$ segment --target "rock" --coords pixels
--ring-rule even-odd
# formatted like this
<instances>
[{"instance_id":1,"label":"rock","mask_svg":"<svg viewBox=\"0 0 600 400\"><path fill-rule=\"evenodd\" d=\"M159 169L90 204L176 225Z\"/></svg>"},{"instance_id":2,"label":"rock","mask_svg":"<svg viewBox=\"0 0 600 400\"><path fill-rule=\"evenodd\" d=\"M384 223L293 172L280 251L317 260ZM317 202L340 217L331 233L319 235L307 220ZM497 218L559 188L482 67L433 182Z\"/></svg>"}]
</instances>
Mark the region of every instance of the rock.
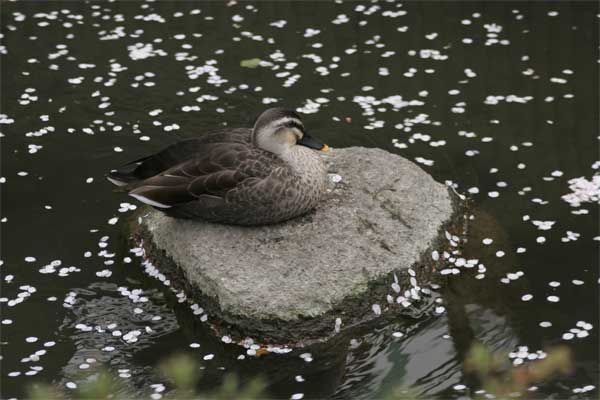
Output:
<instances>
[{"instance_id":1,"label":"rock","mask_svg":"<svg viewBox=\"0 0 600 400\"><path fill-rule=\"evenodd\" d=\"M402 292L411 288L409 268L414 268L418 282L427 282L434 268L430 253L433 248L440 248L447 242L444 230L460 219L457 196L444 185L439 183L412 162L383 150L352 147L334 150L325 156L330 172L329 192L327 198L314 212L281 224L259 227L240 227L169 218L158 211L146 209L134 230L137 237L141 238L149 259L176 284L183 284L223 332L233 332L260 340L303 344L323 339L334 334L336 317L341 319L342 329L375 316L372 305L387 306L386 294L397 295L390 286L397 276Z\"/></svg>"}]
</instances>

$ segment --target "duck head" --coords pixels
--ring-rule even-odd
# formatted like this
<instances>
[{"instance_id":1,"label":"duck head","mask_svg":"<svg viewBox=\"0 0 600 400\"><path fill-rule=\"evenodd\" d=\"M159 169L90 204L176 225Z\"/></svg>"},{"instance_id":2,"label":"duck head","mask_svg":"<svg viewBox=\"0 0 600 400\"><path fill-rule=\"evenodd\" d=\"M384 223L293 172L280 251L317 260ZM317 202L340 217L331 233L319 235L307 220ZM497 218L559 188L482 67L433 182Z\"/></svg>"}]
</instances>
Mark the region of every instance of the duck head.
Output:
<instances>
[{"instance_id":1,"label":"duck head","mask_svg":"<svg viewBox=\"0 0 600 400\"><path fill-rule=\"evenodd\" d=\"M298 114L294 111L282 108L272 108L263 112L257 119L253 128L252 139L255 146L278 155L282 155L293 149L294 146L299 145L305 146L316 150L329 151L329 147L311 136L306 132Z\"/></svg>"}]
</instances>

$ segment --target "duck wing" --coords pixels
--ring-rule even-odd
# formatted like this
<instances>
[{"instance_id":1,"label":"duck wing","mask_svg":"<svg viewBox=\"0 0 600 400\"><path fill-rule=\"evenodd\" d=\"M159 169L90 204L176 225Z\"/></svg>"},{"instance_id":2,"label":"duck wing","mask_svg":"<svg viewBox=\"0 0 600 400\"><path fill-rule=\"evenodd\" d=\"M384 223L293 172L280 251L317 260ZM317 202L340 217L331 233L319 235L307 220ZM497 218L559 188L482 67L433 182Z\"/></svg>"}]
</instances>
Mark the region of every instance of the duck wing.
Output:
<instances>
[{"instance_id":1,"label":"duck wing","mask_svg":"<svg viewBox=\"0 0 600 400\"><path fill-rule=\"evenodd\" d=\"M201 200L216 206L222 204L228 192L236 187L245 186L252 182L259 182L284 166L282 161L272 154L244 144L234 143L210 143L203 145L195 157L172 167L158 174L128 186L129 194L143 202L159 208L168 208L192 201Z\"/></svg>"},{"instance_id":2,"label":"duck wing","mask_svg":"<svg viewBox=\"0 0 600 400\"><path fill-rule=\"evenodd\" d=\"M122 186L134 183L157 175L168 169L180 164L192 158L198 154L204 151L207 144L218 143L226 143L251 144L251 130L246 128L237 128L213 131L196 138L184 140L171 145L155 154L135 160L115 170L110 171L107 177L111 182L117 185Z\"/></svg>"}]
</instances>

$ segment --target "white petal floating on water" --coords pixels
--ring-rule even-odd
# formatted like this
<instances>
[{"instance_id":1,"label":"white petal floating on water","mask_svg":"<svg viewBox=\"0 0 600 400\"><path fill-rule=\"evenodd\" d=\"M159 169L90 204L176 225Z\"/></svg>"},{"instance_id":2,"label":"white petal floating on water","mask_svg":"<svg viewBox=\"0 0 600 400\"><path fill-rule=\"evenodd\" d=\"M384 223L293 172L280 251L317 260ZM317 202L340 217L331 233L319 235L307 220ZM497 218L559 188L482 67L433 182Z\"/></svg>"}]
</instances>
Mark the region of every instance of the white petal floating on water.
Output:
<instances>
[{"instance_id":1,"label":"white petal floating on water","mask_svg":"<svg viewBox=\"0 0 600 400\"><path fill-rule=\"evenodd\" d=\"M231 337L230 337L226 335L224 336L222 336L221 341L225 343L231 343L232 341Z\"/></svg>"},{"instance_id":2,"label":"white petal floating on water","mask_svg":"<svg viewBox=\"0 0 600 400\"><path fill-rule=\"evenodd\" d=\"M377 315L381 315L381 308L379 304L373 304L372 307L373 312Z\"/></svg>"}]
</instances>

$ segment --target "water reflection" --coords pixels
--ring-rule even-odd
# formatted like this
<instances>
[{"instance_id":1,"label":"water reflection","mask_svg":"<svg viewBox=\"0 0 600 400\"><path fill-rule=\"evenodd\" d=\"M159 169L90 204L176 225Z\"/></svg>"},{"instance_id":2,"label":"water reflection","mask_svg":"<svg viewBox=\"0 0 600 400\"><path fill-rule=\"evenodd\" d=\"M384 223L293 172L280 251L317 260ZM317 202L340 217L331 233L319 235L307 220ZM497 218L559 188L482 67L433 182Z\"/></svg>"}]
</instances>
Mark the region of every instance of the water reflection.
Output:
<instances>
[{"instance_id":1,"label":"water reflection","mask_svg":"<svg viewBox=\"0 0 600 400\"><path fill-rule=\"evenodd\" d=\"M387 396L398 387L412 387L417 394L431 396L442 393L446 396L461 394L449 390L455 385L468 381L463 370L463 360L474 341L484 342L492 351L510 352L520 344L517 312L520 297L511 292L516 291L499 282L500 278L511 272L515 262L514 257L498 258L491 248L481 247L483 238L494 237L498 247L511 248L507 234L495 219L477 208L473 213L474 217L463 252L463 257L480 259L487 267L486 278L479 280L474 278L475 271L463 270L461 275L450 278L440 291L446 310L445 316L426 318L416 324L412 321L394 324L381 331L362 337L359 342L369 344L361 353L361 346L349 350L345 384L336 391L336 397L343 398L349 394L362 393L362 398ZM393 331L405 331L407 336L394 340ZM524 277L520 283L522 290L528 286Z\"/></svg>"}]
</instances>

